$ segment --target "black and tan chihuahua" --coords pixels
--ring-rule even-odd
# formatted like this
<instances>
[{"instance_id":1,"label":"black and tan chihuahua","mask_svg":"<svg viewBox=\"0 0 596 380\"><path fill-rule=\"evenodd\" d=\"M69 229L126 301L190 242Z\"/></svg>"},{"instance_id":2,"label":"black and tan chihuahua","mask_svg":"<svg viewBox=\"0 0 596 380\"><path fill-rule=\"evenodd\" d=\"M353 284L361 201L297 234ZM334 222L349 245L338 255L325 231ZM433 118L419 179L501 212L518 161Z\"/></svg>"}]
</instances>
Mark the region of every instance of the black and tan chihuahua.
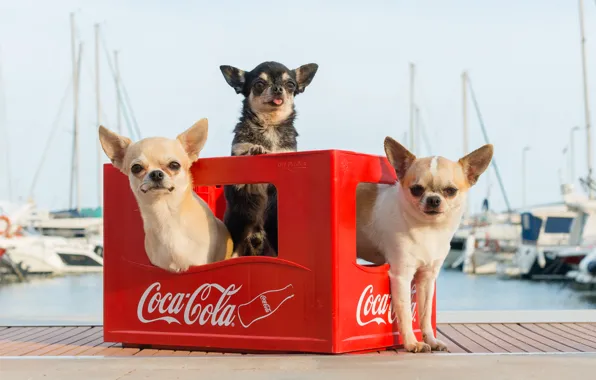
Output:
<instances>
[{"instance_id":1,"label":"black and tan chihuahua","mask_svg":"<svg viewBox=\"0 0 596 380\"><path fill-rule=\"evenodd\" d=\"M293 152L297 151L297 132L294 126L296 115L294 100L295 96L303 92L313 79L319 66L311 62L292 71L279 62L263 62L251 71L247 72L231 66L219 66L228 84L239 94L244 94L242 113L239 121L234 130L231 152L232 156L253 155L272 153ZM241 185L225 185L224 192L227 204L224 221L231 235L234 245L234 256L262 255L277 256L277 195L274 185L260 184Z\"/></svg>"}]
</instances>

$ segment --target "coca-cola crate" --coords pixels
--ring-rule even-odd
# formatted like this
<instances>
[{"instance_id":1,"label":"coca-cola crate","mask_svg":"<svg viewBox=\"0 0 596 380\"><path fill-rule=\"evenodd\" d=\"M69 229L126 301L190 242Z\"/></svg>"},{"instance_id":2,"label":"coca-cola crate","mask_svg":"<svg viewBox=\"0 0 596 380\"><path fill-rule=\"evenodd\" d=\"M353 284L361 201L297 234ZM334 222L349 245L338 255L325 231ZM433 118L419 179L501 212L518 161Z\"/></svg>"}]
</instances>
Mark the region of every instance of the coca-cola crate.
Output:
<instances>
[{"instance_id":1,"label":"coca-cola crate","mask_svg":"<svg viewBox=\"0 0 596 380\"><path fill-rule=\"evenodd\" d=\"M273 183L278 193L279 257L244 257L193 268L182 274L173 274L151 265L144 250L144 235L141 217L126 176L109 164L104 166L104 339L108 342L119 342L127 346L145 346L237 352L293 352L338 353L384 349L402 344L391 305L387 265L364 267L356 263L355 202L356 187L360 182L395 183L395 172L384 157L333 150L252 156L207 158L198 160L192 167L195 191L205 199L218 217L224 216L225 204L221 184ZM413 324L418 340L421 336L415 317ZM413 310L416 317L416 297L413 290ZM433 328L435 324L435 299L433 299Z\"/></svg>"}]
</instances>

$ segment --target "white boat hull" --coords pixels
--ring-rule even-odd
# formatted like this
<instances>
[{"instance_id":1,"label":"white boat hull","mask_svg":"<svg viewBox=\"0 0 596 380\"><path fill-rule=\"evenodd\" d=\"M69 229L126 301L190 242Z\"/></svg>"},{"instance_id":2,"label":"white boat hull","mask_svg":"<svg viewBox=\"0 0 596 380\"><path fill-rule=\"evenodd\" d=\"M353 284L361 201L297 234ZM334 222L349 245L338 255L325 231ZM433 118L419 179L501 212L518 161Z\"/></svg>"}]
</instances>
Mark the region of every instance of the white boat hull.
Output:
<instances>
[{"instance_id":1,"label":"white boat hull","mask_svg":"<svg viewBox=\"0 0 596 380\"><path fill-rule=\"evenodd\" d=\"M103 271L103 258L95 253L92 245L71 241L67 239L42 236L26 236L0 240L0 247L4 246L7 250L6 253L15 264L20 265L23 270L27 273L36 274L56 274L79 273L99 272Z\"/></svg>"}]
</instances>

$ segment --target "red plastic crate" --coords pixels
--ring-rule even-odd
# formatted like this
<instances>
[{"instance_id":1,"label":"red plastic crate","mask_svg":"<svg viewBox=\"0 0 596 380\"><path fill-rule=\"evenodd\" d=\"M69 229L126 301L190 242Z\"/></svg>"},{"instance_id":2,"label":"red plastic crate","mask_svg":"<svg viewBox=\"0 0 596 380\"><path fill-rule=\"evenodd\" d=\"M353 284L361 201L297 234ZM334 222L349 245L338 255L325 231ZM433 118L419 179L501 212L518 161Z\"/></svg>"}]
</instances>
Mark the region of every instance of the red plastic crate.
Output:
<instances>
[{"instance_id":1,"label":"red plastic crate","mask_svg":"<svg viewBox=\"0 0 596 380\"><path fill-rule=\"evenodd\" d=\"M356 264L355 201L356 185L361 182L394 183L396 174L384 157L333 150L254 156L199 159L192 168L196 192L207 201L218 217L223 217L225 202L221 185L239 183L273 183L278 191L279 257L244 257L193 268L182 274L172 274L151 265L144 251L144 235L141 217L127 178L110 164L104 166L104 231L105 247L104 270L104 340L110 342L120 342L127 346L145 346L237 352L294 352L339 353L382 349L402 345L391 303L387 266L367 267ZM413 290L414 326L417 338L421 339L416 316L416 298ZM436 303L433 298L433 329Z\"/></svg>"}]
</instances>

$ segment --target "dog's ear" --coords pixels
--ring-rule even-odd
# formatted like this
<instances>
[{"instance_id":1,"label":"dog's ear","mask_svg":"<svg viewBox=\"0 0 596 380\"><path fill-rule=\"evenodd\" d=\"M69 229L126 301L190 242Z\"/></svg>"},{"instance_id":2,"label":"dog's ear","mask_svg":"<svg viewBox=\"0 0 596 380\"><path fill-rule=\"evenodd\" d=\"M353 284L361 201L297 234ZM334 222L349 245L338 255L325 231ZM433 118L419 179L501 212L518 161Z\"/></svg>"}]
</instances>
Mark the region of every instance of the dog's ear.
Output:
<instances>
[{"instance_id":1,"label":"dog's ear","mask_svg":"<svg viewBox=\"0 0 596 380\"><path fill-rule=\"evenodd\" d=\"M486 170L492 159L493 153L493 144L486 144L458 160L458 162L462 167L467 180L470 186L473 186L477 181L481 174Z\"/></svg>"},{"instance_id":2,"label":"dog's ear","mask_svg":"<svg viewBox=\"0 0 596 380\"><path fill-rule=\"evenodd\" d=\"M411 165L412 165L416 158L415 155L410 152L403 146L392 138L387 136L384 141L384 149L388 160L395 170L398 180L402 181Z\"/></svg>"},{"instance_id":3,"label":"dog's ear","mask_svg":"<svg viewBox=\"0 0 596 380\"><path fill-rule=\"evenodd\" d=\"M245 73L244 71L234 67L226 65L221 65L220 68L221 71L228 84L233 88L234 88L237 94L243 92L245 81Z\"/></svg>"},{"instance_id":4,"label":"dog's ear","mask_svg":"<svg viewBox=\"0 0 596 380\"><path fill-rule=\"evenodd\" d=\"M304 92L305 88L310 84L314 77L318 69L318 65L314 63L306 64L294 70L295 75L298 86L297 87L296 93L300 93Z\"/></svg>"},{"instance_id":5,"label":"dog's ear","mask_svg":"<svg viewBox=\"0 0 596 380\"><path fill-rule=\"evenodd\" d=\"M99 139L105 153L111 161L114 166L124 173L127 174L123 167L123 163L127 148L128 148L132 141L128 137L121 136L100 125L99 128Z\"/></svg>"},{"instance_id":6,"label":"dog's ear","mask_svg":"<svg viewBox=\"0 0 596 380\"><path fill-rule=\"evenodd\" d=\"M177 138L180 142L188 155L191 161L192 162L196 161L200 152L203 148L206 142L208 135L208 118L203 118L198 121L191 127L184 132L177 136Z\"/></svg>"}]
</instances>

